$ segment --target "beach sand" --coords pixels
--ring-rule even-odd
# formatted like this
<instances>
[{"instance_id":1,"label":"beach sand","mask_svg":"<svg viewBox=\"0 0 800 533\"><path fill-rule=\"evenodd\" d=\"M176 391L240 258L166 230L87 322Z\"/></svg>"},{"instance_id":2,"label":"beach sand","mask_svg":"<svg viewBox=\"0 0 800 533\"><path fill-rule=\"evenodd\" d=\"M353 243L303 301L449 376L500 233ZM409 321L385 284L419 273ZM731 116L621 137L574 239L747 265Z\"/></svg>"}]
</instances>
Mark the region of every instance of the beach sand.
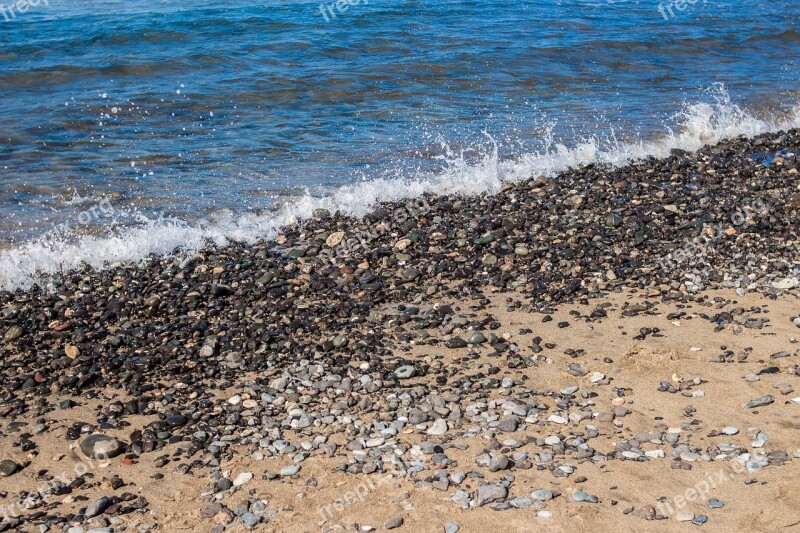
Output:
<instances>
[{"instance_id":1,"label":"beach sand","mask_svg":"<svg viewBox=\"0 0 800 533\"><path fill-rule=\"evenodd\" d=\"M514 475L508 497L527 497L536 489L552 489L562 494L542 507L553 515L542 519L533 508L494 511L486 507L461 509L447 499L455 491L416 486L412 480L383 475L351 475L336 469L351 453L342 449L333 457L308 457L297 475L268 481L263 477L293 463L288 458L255 460L242 445L221 468L232 480L244 471L255 474L252 480L219 501L233 510L241 499L257 497L279 512L261 530L309 532L342 530L354 524L382 529L387 519L403 517L405 530L439 532L451 521L467 532L504 531L683 531L694 526L675 520L678 510L709 516L704 528L715 531L791 531L800 529L800 497L793 482L800 473L800 451L797 391L800 345L791 341L800 331L791 321L800 308L796 294L773 299L757 295L738 296L732 291L707 292L703 301L681 305L660 303L657 292L626 291L581 305L561 305L550 322L542 323L542 315L507 310L506 294L491 295L491 303L476 312L477 318L491 317L502 325L493 332L526 347L535 335L556 346L538 354L544 358L533 367L509 368L506 356L491 357L491 346L442 350L441 335L433 329L428 341L396 350L409 360L424 361L436 356L439 363L468 374L487 373L496 365L498 378L511 377L544 402L563 396L559 391L572 385L592 396L582 409L588 413L609 413L620 396L631 413L607 423L589 419L563 424L548 421L548 411L511 433L482 429L472 437L470 429L481 426L463 418L438 439L452 463L447 471L481 471L489 483ZM164 531L209 531L216 521L201 514L209 508L206 472L176 473L176 462L160 470L164 479L152 479L155 470L150 459L124 465L118 457L106 465L65 447L64 433L74 420L91 421L105 404L126 397L108 389L98 398L45 416L49 431L37 439L35 467L0 481L0 489L11 494L37 490L40 469L72 479L87 469L86 486L76 494L47 498L57 513L77 512L102 495L128 492L148 499L149 511L120 517L130 531L151 524ZM537 439L586 433L587 423L596 425L599 435L589 442L600 454L614 453L616 445L642 432L676 432L680 442L696 446L711 459L684 463L690 470L675 468L670 445L642 442L643 451L663 450L667 457L642 460L575 460L574 453L554 454L553 463L522 470L516 468L490 473L474 463L492 437L527 442L515 451L539 455L553 447L537 444ZM714 451L721 442L763 453L787 452L787 463L752 471L734 468ZM732 324L717 332L707 317L738 308L762 311L740 315L770 318L761 330ZM16 447L23 432L35 425L35 419L17 418L30 424L0 437L0 447L21 463L27 456ZM396 442L412 446L429 437L422 430L411 428L400 432ZM503 403L521 394L499 386L485 400ZM674 393L658 391L660 381L699 383ZM775 403L756 409L742 408L749 400L771 394ZM550 470L552 464L572 465L576 470L568 477L556 478ZM578 489L597 496L599 503L575 502L571 494ZM635 512L652 505L665 519L648 521ZM770 437L761 449L751 448L756 428ZM472 493L482 480L466 478L457 488ZM605 307L608 317L589 321L585 318L597 306ZM157 417L130 417L131 427L143 427ZM467 299L442 302L466 311L474 303ZM640 303L648 310L626 318L621 312ZM735 354L732 363L710 362L727 350ZM658 335L635 340L641 328L659 329ZM568 372L570 364L579 364L588 374L576 377ZM113 491L107 481L116 474L126 485ZM714 497L725 503L722 509L709 509L707 502ZM736 436L718 434L725 426L738 428ZM408 388L431 380L422 377L408 380ZM745 378L769 367L775 367L751 382ZM128 430L107 431L125 441ZM169 456L180 444L172 444L160 453ZM432 477L433 469L418 474L419 481ZM283 438L303 440L302 431ZM682 318L669 320L668 314L683 312ZM786 357L771 359L770 355L789 351ZM480 355L467 363L462 359L470 354ZM680 506L681 495L691 499ZM11 496L2 501L8 510ZM573 406L563 414L581 410ZM579 355L564 354L570 348Z\"/></svg>"}]
</instances>

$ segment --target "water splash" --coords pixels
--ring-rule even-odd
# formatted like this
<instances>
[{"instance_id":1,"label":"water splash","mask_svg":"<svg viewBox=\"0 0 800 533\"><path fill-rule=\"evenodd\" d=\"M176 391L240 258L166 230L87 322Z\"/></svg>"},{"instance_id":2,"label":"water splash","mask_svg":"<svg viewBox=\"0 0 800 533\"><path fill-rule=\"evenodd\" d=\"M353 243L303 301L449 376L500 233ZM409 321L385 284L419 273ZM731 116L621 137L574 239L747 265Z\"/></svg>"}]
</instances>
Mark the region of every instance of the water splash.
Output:
<instances>
[{"instance_id":1,"label":"water splash","mask_svg":"<svg viewBox=\"0 0 800 533\"><path fill-rule=\"evenodd\" d=\"M152 254L169 254L199 250L210 242L221 246L232 241L251 242L274 237L282 227L310 217L315 209L324 208L355 216L364 216L377 203L418 197L426 193L473 195L500 190L504 182L520 180L539 175L552 176L571 167L592 163L603 163L617 166L650 156L665 157L674 149L694 151L705 145L741 135L752 136L767 132L800 128L800 104L794 104L789 112L759 118L732 102L724 87L715 85L708 92L710 101L687 104L672 117L661 136L631 142L619 142L611 131L606 138L593 137L579 140L570 146L552 137L553 127L546 130L543 149L525 154L511 161L500 161L497 143L489 135L477 161L447 147L444 153L445 169L438 174L368 180L340 187L320 198L307 194L287 202L268 213L224 214L214 219L191 224L172 218L151 218L137 212L134 224L115 227L106 234L96 235L63 234L56 239L37 239L0 252L0 288L10 290L29 287L35 283L45 282L50 275L87 265L96 268L106 268L115 264L142 261Z\"/></svg>"}]
</instances>

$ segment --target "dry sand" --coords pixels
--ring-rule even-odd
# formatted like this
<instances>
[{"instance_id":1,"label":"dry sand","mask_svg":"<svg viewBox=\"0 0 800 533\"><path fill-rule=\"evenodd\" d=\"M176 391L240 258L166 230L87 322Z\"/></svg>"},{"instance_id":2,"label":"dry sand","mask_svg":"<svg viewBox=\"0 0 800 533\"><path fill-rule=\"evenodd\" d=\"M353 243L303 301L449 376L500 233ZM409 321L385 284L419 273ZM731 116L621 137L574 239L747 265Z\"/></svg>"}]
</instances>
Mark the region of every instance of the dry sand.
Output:
<instances>
[{"instance_id":1,"label":"dry sand","mask_svg":"<svg viewBox=\"0 0 800 533\"><path fill-rule=\"evenodd\" d=\"M491 365L499 367L499 377L527 378L526 386L543 393L573 385L595 393L593 412L609 412L620 388L632 413L611 423L586 420L565 425L549 422L546 415L515 432L497 436L498 440L534 438L516 451L542 453L534 439L581 430L593 422L601 434L590 442L601 454L613 451L615 444L645 430L679 428L681 440L709 450L722 441L763 453L786 451L792 460L781 466L771 465L754 472L734 470L730 461L692 461L690 470L672 468L671 444L642 444L642 450L664 450L667 457L638 461L616 459L598 462L567 457L564 463L576 467L570 477L556 478L548 469L514 469L492 473L474 463L488 441L488 432L461 439L460 434L473 425L465 417L442 438L451 446L446 455L457 462L449 469L467 472L478 469L490 481L513 474L509 497L528 497L534 489L549 488L562 493L544 506L553 516L543 519L533 508L496 511L487 506L465 510L447 500L458 489L474 493L480 480L469 478L445 491L414 486L431 475L433 470L419 473L415 480L392 478L383 473L353 475L336 470L350 453L341 447L333 458L312 453L295 477L266 480L261 477L290 464L289 458L255 460L248 449L237 449L233 459L220 467L232 478L243 472L254 472L254 479L221 501L231 509L252 494L278 513L256 530L268 532L313 532L373 528L383 531L386 520L402 516L405 524L397 531L442 532L447 522L458 523L461 532L690 531L697 527L671 515L662 520L644 520L636 510L688 494L686 490L712 488L680 509L709 517L701 530L755 532L800 531L800 494L795 483L800 473L800 438L800 405L789 400L799 397L800 344L790 342L800 331L789 319L800 314L800 299L791 293L774 301L758 295L737 296L734 292L706 293L707 301L683 306L660 303L657 294L624 292L582 305L561 306L550 322L542 323L542 314L506 311L508 294L497 295L478 315L491 315L502 324L495 334L509 334L518 345L528 347L535 334L558 346L540 353L549 359L534 367L508 369L506 356L490 357L491 347L446 349L435 330L426 344L398 346L398 352L408 359L437 357L440 364L461 366L467 374L486 373ZM20 491L32 491L42 485L41 470L72 479L85 467L87 484L67 496L50 495L41 510L78 511L103 494L128 492L146 497L150 504L147 514L132 513L120 517L130 532L150 527L158 531L210 531L219 520L201 515L209 505L209 471L177 472L178 461L155 469L152 457L173 452L179 444L128 465L119 457L103 468L69 447L64 434L73 420L94 421L96 410L120 395L110 390L105 399L82 401L80 406L47 415L48 431L30 438L37 444L35 465L0 481L0 489L9 495L0 500L6 514L23 514L15 504ZM721 332L703 317L736 307L761 309L770 320L761 330L729 325ZM5 419L0 441L4 455L23 463L27 454L19 449L20 434L33 428L35 420L19 418L31 425L9 433ZM675 393L657 391L662 379L677 383L698 378L703 382L686 391ZM591 322L568 315L573 309L585 316L601 302L609 303L607 319ZM398 435L402 442L419 443L425 432L409 426ZM648 312L623 318L624 307L647 301L654 305ZM761 450L753 449L749 428L758 428L770 437ZM755 409L742 408L746 401L769 394L776 398L773 404ZM575 502L570 494L578 488L598 497L599 503ZM780 369L751 383L744 378L771 365ZM718 363L709 361L726 350L734 352L733 363ZM658 328L661 335L637 340L640 328ZM588 374L578 378L566 372L571 363L578 363ZM362 494L352 503L336 506L335 501L357 491ZM589 380L596 371L610 378L610 384L594 384ZM728 425L740 429L737 435L711 436ZM107 482L116 473L126 485L113 491ZM103 432L127 441L129 431L108 429ZM725 502L723 508L710 510L706 503L713 497ZM139 428L153 419L129 418L131 428ZM478 350L482 356L465 363L460 357ZM670 321L667 314L685 310L686 316ZM470 301L447 302L467 311ZM788 350L789 356L770 360L770 354ZM565 354L566 349L585 350L575 357ZM507 391L498 387L495 398L502 401ZM746 349L752 349L745 362L736 362ZM238 521L228 531L246 531ZM38 531L38 525L27 524L22 531ZM568 328L557 327L562 320L571 322ZM159 471L164 479L152 478Z\"/></svg>"}]
</instances>

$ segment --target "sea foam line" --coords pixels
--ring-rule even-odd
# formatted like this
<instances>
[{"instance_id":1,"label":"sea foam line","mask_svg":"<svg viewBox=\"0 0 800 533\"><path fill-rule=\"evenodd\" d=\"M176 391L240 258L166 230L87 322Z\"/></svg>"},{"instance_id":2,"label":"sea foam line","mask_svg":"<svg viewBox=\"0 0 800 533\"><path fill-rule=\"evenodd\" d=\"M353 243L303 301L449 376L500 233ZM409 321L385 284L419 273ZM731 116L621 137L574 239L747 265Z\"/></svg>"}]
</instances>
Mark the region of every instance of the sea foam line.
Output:
<instances>
[{"instance_id":1,"label":"sea foam line","mask_svg":"<svg viewBox=\"0 0 800 533\"><path fill-rule=\"evenodd\" d=\"M418 197L426 193L473 195L500 191L504 182L521 180L540 175L551 176L580 164L603 163L619 166L651 156L667 157L672 149L695 151L706 145L742 135L752 136L772 131L800 128L800 103L782 118L759 119L731 102L727 93L722 89L713 92L713 102L688 105L675 117L676 126L656 140L622 143L593 138L585 140L572 147L550 140L546 149L524 155L513 161L500 161L496 145L478 163L467 163L461 155L447 157L445 170L436 175L411 179L376 179L343 186L322 198L305 195L267 214L226 215L213 221L190 224L174 219L150 219L139 216L139 224L118 229L111 235L88 235L57 241L37 239L0 252L0 290L24 289L47 280L50 275L78 268L85 264L98 269L122 263L139 262L153 254L166 255L179 251L190 253L201 249L210 242L221 245L234 241L248 242L273 238L283 227L311 217L315 209L323 208L359 217L365 215L375 204Z\"/></svg>"}]
</instances>

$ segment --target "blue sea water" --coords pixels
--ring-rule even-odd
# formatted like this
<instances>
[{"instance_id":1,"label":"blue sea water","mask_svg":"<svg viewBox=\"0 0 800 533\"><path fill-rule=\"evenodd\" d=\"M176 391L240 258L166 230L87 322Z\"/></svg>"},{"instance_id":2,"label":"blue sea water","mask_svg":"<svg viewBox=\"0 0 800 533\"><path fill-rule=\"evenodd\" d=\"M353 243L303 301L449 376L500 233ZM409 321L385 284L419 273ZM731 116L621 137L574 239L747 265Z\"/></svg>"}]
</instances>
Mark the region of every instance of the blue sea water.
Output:
<instances>
[{"instance_id":1,"label":"blue sea water","mask_svg":"<svg viewBox=\"0 0 800 533\"><path fill-rule=\"evenodd\" d=\"M693 3L637 0L404 0L294 1L32 0L25 12L9 11L12 0L0 2L0 288L26 286L34 276L87 262L95 266L203 246L204 241L249 240L273 235L279 227L323 206L359 215L377 201L408 197L428 191L471 194L497 189L503 181L556 172L569 166L598 160L620 164L631 158L665 154L673 147L692 149L721 138L800 125L800 1L697 0Z\"/></svg>"}]
</instances>

